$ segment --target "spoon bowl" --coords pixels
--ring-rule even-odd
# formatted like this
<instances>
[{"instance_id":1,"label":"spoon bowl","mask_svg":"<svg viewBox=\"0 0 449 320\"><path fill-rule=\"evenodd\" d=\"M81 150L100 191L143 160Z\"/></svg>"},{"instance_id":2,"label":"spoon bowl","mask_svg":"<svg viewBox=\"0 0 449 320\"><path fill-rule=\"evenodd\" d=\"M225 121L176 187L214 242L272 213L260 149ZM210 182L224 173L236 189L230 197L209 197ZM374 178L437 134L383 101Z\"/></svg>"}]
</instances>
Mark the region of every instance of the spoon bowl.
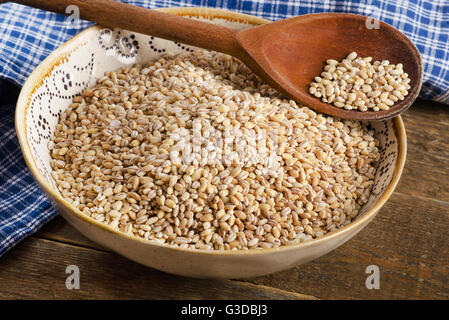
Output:
<instances>
[{"instance_id":1,"label":"spoon bowl","mask_svg":"<svg viewBox=\"0 0 449 320\"><path fill-rule=\"evenodd\" d=\"M368 17L353 14L333 13L321 13L300 16L244 30L236 33L236 38L239 43L252 58L244 61L259 74L265 73L264 79L277 89L292 98L318 111L342 118L358 120L377 120L391 118L407 110L416 98L420 90L422 81L422 64L419 52L412 42L403 34L393 27L381 21L376 28L372 28ZM315 76L319 76L327 59L334 59L339 61L345 58L352 51L356 51L360 57L371 57L375 60L388 60L394 64L402 63L411 80L409 93L405 99L394 104L389 110L376 112L372 111L363 112L359 111L345 110L324 102L309 93L309 86Z\"/></svg>"},{"instance_id":2,"label":"spoon bowl","mask_svg":"<svg viewBox=\"0 0 449 320\"><path fill-rule=\"evenodd\" d=\"M341 118L359 120L378 120L391 118L408 109L416 98L420 90L422 81L422 63L418 50L406 36L392 26L379 21L372 24L368 17L353 14L325 13L304 15L238 31L205 22L185 18L109 0L15 0L15 2L59 13L66 14L67 6L78 6L81 18L95 22L107 27L116 27L186 44L229 54L240 59L265 81L281 92L317 111ZM409 93L404 100L396 103L387 111L365 112L354 110L348 111L323 102L319 99L309 94L309 85L321 71L327 59L342 59L353 50L362 56L371 56L375 60L388 60L393 63L402 63L411 80Z\"/></svg>"}]
</instances>

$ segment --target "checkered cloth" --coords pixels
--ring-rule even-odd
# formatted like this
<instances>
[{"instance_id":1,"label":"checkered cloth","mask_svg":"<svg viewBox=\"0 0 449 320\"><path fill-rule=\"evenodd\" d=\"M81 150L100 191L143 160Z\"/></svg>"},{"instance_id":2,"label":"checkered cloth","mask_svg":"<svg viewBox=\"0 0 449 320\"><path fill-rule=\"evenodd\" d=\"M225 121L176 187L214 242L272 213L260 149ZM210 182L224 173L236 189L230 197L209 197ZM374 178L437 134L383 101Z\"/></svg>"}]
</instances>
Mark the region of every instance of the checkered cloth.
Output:
<instances>
[{"instance_id":1,"label":"checkered cloth","mask_svg":"<svg viewBox=\"0 0 449 320\"><path fill-rule=\"evenodd\" d=\"M271 20L276 20L307 13L328 12L347 12L365 15L392 25L407 35L415 44L421 53L424 64L424 78L421 98L449 104L449 2L445 0L372 0L363 1L355 0L303 0L299 1L283 0L171 0L164 1L150 0L124 1L125 2L150 8L177 6L201 6L222 8L259 16ZM87 21L69 19L63 16L10 3L0 5L0 78L8 79L20 86L38 64L56 48L71 37L90 25ZM0 108L0 256L20 240L36 231L41 225L56 215L50 204L38 189L24 163L13 128L13 106Z\"/></svg>"},{"instance_id":2,"label":"checkered cloth","mask_svg":"<svg viewBox=\"0 0 449 320\"><path fill-rule=\"evenodd\" d=\"M56 215L55 211L44 194L40 190L34 181L25 163L20 150L14 127L14 117L15 99L17 96L18 88L4 81L0 80L0 195L0 256L24 237L30 234Z\"/></svg>"}]
</instances>

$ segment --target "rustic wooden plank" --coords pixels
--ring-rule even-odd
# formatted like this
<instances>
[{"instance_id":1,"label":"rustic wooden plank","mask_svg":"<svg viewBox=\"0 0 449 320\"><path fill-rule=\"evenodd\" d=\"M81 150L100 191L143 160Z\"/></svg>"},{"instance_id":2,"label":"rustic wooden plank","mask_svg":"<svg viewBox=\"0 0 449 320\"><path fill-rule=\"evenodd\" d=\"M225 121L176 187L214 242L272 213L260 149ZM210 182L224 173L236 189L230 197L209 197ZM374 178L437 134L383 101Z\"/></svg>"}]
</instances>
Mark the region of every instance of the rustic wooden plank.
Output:
<instances>
[{"instance_id":1,"label":"rustic wooden plank","mask_svg":"<svg viewBox=\"0 0 449 320\"><path fill-rule=\"evenodd\" d=\"M283 272L248 280L254 283L267 285L291 291L296 291L322 298L367 299L449 299L449 230L448 226L449 212L449 203L435 200L424 200L396 192L378 215L364 230L343 246L324 256L307 264ZM367 275L365 271L367 266L374 264L380 268L380 290L368 290L365 285Z\"/></svg>"},{"instance_id":2,"label":"rustic wooden plank","mask_svg":"<svg viewBox=\"0 0 449 320\"><path fill-rule=\"evenodd\" d=\"M79 231L74 228L69 224L60 216L58 216L52 221L40 229L34 236L34 237L56 241L79 246L89 248L93 248L99 250L106 251L110 251L109 249L105 248L83 236Z\"/></svg>"},{"instance_id":3,"label":"rustic wooden plank","mask_svg":"<svg viewBox=\"0 0 449 320\"><path fill-rule=\"evenodd\" d=\"M416 100L416 101L409 110L402 115L406 121L414 121L419 122L423 124L430 122L435 122L447 125L449 125L449 106L440 103L428 101L420 100Z\"/></svg>"},{"instance_id":4,"label":"rustic wooden plank","mask_svg":"<svg viewBox=\"0 0 449 320\"><path fill-rule=\"evenodd\" d=\"M409 111L403 114L403 118L407 133L408 147L407 160L401 180L396 190L402 193L444 201L449 201L449 106L427 101L418 100Z\"/></svg>"},{"instance_id":5,"label":"rustic wooden plank","mask_svg":"<svg viewBox=\"0 0 449 320\"><path fill-rule=\"evenodd\" d=\"M16 298L27 299L178 299L315 299L313 297L268 287L263 285L250 284L237 281L192 279L172 275L139 265L112 253L85 248L37 238L29 238L2 257L0 268L0 299ZM67 290L65 283L67 275L65 271L68 265L75 265L79 267L80 273L80 290Z\"/></svg>"},{"instance_id":6,"label":"rustic wooden plank","mask_svg":"<svg viewBox=\"0 0 449 320\"><path fill-rule=\"evenodd\" d=\"M433 103L421 101L417 101L410 110L403 115L404 122L407 133L408 152L407 157L412 160L417 160L432 164L435 159L449 159L449 106ZM435 168L439 171L442 171L442 168Z\"/></svg>"},{"instance_id":7,"label":"rustic wooden plank","mask_svg":"<svg viewBox=\"0 0 449 320\"><path fill-rule=\"evenodd\" d=\"M407 159L404 170L399 183L395 191L414 196L428 198L443 201L449 201L449 169L449 159L435 158L431 163Z\"/></svg>"}]
</instances>

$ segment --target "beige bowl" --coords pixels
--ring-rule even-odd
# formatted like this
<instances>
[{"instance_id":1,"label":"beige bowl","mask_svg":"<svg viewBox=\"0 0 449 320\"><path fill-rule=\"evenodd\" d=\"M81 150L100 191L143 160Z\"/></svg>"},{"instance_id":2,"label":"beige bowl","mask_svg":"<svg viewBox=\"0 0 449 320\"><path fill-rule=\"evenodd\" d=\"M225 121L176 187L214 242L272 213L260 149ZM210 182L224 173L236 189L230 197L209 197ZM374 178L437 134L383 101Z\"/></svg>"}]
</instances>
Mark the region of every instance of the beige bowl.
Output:
<instances>
[{"instance_id":1,"label":"beige bowl","mask_svg":"<svg viewBox=\"0 0 449 320\"><path fill-rule=\"evenodd\" d=\"M98 26L94 26L80 33L56 50L36 68L23 87L16 107L16 128L24 158L34 177L65 219L88 238L136 262L164 271L185 276L205 278L237 278L259 276L283 270L309 261L327 253L344 243L365 227L389 198L398 182L405 162L406 150L405 128L400 117L371 124L380 143L381 159L379 163L374 186L368 202L362 209L358 217L350 224L334 232L312 241L276 249L255 249L244 251L207 251L188 249L180 249L129 236L98 222L83 214L61 196L51 175L50 158L47 144L57 123L60 112L68 107L72 98L85 88L94 84L95 80L105 72L117 69L127 64L147 62L166 52L179 52L189 49L180 44L126 31L104 29ZM214 9L184 8L172 8L163 10L173 14L209 20L210 22L238 29L269 22L260 18Z\"/></svg>"}]
</instances>

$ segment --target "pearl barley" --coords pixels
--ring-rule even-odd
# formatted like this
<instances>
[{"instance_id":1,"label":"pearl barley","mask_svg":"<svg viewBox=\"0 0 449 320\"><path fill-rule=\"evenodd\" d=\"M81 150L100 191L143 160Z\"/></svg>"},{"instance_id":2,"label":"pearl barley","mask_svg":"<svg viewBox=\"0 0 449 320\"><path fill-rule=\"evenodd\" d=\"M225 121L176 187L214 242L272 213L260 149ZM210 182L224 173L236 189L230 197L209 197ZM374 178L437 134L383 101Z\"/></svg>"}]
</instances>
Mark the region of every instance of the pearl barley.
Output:
<instances>
[{"instance_id":1,"label":"pearl barley","mask_svg":"<svg viewBox=\"0 0 449 320\"><path fill-rule=\"evenodd\" d=\"M143 66L135 65L107 73L98 79L97 84L81 93L61 116L50 145L52 174L62 195L85 215L124 233L155 242L183 248L215 250L244 250L256 248L272 248L311 240L349 224L368 200L379 158L378 141L366 123L342 120L319 114L310 109L283 98L273 89L264 83L239 61L227 55L200 50L173 56L165 55Z\"/></svg>"},{"instance_id":2,"label":"pearl barley","mask_svg":"<svg viewBox=\"0 0 449 320\"><path fill-rule=\"evenodd\" d=\"M321 74L321 77L315 77L315 82L312 82L309 89L309 93L327 103L332 104L336 107L348 110L357 109L362 112L370 110L374 111L387 110L396 102L403 100L410 88L408 74L404 72L402 64L393 65L387 60L371 62L373 58L369 57L362 58L357 56L357 52L352 52L345 59L340 62L332 59L327 60L327 64Z\"/></svg>"}]
</instances>

